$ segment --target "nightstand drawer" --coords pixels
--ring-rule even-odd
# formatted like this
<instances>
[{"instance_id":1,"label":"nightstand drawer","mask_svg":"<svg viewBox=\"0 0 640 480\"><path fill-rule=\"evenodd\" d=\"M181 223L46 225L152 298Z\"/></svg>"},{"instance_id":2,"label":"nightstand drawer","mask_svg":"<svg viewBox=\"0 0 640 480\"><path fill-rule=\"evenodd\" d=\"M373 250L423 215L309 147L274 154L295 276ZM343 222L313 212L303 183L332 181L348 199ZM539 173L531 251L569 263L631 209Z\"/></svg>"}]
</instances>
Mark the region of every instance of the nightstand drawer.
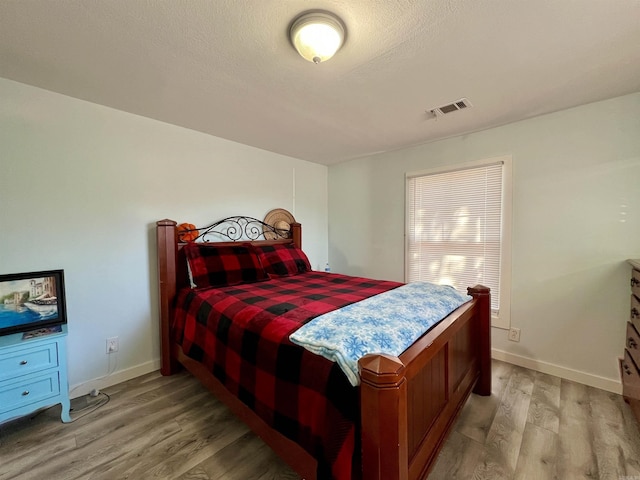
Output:
<instances>
[{"instance_id":1,"label":"nightstand drawer","mask_svg":"<svg viewBox=\"0 0 640 480\"><path fill-rule=\"evenodd\" d=\"M53 342L45 345L37 345L32 347L10 348L0 352L0 382L7 379L31 373L58 366L58 360L57 343Z\"/></svg>"},{"instance_id":2,"label":"nightstand drawer","mask_svg":"<svg viewBox=\"0 0 640 480\"><path fill-rule=\"evenodd\" d=\"M640 298L640 271L639 271L634 268L633 270L632 268L631 287L632 292L636 297Z\"/></svg>"},{"instance_id":3,"label":"nightstand drawer","mask_svg":"<svg viewBox=\"0 0 640 480\"><path fill-rule=\"evenodd\" d=\"M44 375L40 375L36 374L25 377L21 377L19 381L8 381L0 384L0 413L2 413L52 397L59 394L59 371L54 371Z\"/></svg>"}]
</instances>

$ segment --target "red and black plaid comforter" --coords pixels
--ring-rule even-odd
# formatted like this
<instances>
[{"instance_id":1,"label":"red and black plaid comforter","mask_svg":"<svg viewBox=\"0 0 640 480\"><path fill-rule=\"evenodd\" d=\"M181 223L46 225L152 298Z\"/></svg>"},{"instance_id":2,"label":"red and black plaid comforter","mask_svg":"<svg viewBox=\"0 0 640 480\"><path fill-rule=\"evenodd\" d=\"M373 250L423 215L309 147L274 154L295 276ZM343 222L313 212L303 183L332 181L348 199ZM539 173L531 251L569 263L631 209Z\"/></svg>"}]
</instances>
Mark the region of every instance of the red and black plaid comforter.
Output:
<instances>
[{"instance_id":1,"label":"red and black plaid comforter","mask_svg":"<svg viewBox=\"0 0 640 480\"><path fill-rule=\"evenodd\" d=\"M300 445L318 460L318 478L350 479L356 439L356 426L359 422L358 393L337 365L290 342L289 335L303 324L319 315L397 287L402 284L319 272L307 272L296 276L273 278L268 281L222 288L182 291L178 304L174 332L186 355L201 362L234 394L271 426Z\"/></svg>"}]
</instances>

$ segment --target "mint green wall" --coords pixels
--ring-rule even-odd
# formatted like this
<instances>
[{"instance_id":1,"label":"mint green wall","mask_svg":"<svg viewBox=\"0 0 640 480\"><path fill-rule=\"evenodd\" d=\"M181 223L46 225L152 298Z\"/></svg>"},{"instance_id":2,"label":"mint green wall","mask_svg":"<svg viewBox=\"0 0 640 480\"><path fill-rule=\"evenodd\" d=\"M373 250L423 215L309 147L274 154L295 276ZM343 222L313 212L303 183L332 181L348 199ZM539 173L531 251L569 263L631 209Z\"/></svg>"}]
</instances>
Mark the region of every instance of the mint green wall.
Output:
<instances>
[{"instance_id":1,"label":"mint green wall","mask_svg":"<svg viewBox=\"0 0 640 480\"><path fill-rule=\"evenodd\" d=\"M494 329L493 344L499 357L612 390L619 388L617 358L623 351L629 304L629 268L624 259L640 256L640 97L638 93L543 116L493 129L343 163L329 167L329 257L334 271L397 280L404 279L404 173L511 154L513 158L512 326L521 328L521 343L507 342L506 331ZM453 123L460 112L439 120Z\"/></svg>"},{"instance_id":2,"label":"mint green wall","mask_svg":"<svg viewBox=\"0 0 640 480\"><path fill-rule=\"evenodd\" d=\"M0 274L58 268L65 269L69 323L69 370L71 386L84 383L72 396L82 395L94 386L103 386L156 368L159 356L157 327L155 243L155 222L165 217L201 225L231 215L243 214L261 218L272 208L287 208L303 225L303 244L315 268L327 262L327 167L287 157L3 79L0 83ZM120 337L120 352L110 357L105 354L105 339L114 336ZM94 380L113 370L114 374L104 380Z\"/></svg>"}]
</instances>

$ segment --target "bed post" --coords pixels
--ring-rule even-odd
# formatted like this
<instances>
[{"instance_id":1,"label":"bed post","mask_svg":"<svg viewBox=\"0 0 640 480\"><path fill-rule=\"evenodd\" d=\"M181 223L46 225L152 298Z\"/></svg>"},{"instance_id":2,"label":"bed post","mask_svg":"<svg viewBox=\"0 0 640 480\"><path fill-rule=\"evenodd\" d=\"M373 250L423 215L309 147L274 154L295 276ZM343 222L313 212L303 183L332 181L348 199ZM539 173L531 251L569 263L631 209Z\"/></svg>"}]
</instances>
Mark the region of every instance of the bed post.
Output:
<instances>
[{"instance_id":1,"label":"bed post","mask_svg":"<svg viewBox=\"0 0 640 480\"><path fill-rule=\"evenodd\" d=\"M492 380L491 367L491 314L490 289L481 285L468 288L468 294L474 297L478 305L478 309L476 330L476 336L479 348L479 377L473 392L479 395L486 396L491 395L491 384Z\"/></svg>"},{"instance_id":2,"label":"bed post","mask_svg":"<svg viewBox=\"0 0 640 480\"><path fill-rule=\"evenodd\" d=\"M361 400L362 478L369 480L407 480L409 476L408 463L407 384L404 364L396 357L381 355L365 355L359 362L361 381Z\"/></svg>"},{"instance_id":3,"label":"bed post","mask_svg":"<svg viewBox=\"0 0 640 480\"><path fill-rule=\"evenodd\" d=\"M159 280L160 322L161 375L170 375L178 371L178 364L171 354L171 343L170 322L173 304L176 295L177 263L177 242L176 221L165 219L157 222L158 273Z\"/></svg>"},{"instance_id":4,"label":"bed post","mask_svg":"<svg viewBox=\"0 0 640 480\"><path fill-rule=\"evenodd\" d=\"M301 239L301 224L296 222L290 224L291 234L292 239L295 246L301 249L302 248Z\"/></svg>"}]
</instances>

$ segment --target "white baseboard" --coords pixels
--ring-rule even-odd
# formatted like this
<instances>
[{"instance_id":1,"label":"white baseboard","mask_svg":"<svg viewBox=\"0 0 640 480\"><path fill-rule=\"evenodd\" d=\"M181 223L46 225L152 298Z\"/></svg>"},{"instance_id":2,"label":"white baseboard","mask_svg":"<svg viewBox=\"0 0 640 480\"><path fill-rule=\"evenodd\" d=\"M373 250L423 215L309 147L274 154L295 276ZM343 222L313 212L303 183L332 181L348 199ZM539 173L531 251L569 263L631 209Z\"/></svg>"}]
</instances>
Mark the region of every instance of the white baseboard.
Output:
<instances>
[{"instance_id":1,"label":"white baseboard","mask_svg":"<svg viewBox=\"0 0 640 480\"><path fill-rule=\"evenodd\" d=\"M88 394L93 389L99 390L146 374L160 369L160 360L157 359L125 369L117 371L109 375L90 380L71 386L70 391L70 398L76 398Z\"/></svg>"},{"instance_id":2,"label":"white baseboard","mask_svg":"<svg viewBox=\"0 0 640 480\"><path fill-rule=\"evenodd\" d=\"M622 394L622 386L620 381L607 378L529 358L492 348L492 358L516 365L590 386L618 394ZM70 392L77 391L71 395L71 399L85 395L93 389L102 389L146 374L160 369L160 360L153 360L139 365L115 372L108 376L90 380L71 386Z\"/></svg>"},{"instance_id":3,"label":"white baseboard","mask_svg":"<svg viewBox=\"0 0 640 480\"><path fill-rule=\"evenodd\" d=\"M622 386L620 381L560 366L546 362L540 361L517 355L500 350L492 349L492 358L547 374L556 376L579 383L597 388L618 394L622 394Z\"/></svg>"}]
</instances>

